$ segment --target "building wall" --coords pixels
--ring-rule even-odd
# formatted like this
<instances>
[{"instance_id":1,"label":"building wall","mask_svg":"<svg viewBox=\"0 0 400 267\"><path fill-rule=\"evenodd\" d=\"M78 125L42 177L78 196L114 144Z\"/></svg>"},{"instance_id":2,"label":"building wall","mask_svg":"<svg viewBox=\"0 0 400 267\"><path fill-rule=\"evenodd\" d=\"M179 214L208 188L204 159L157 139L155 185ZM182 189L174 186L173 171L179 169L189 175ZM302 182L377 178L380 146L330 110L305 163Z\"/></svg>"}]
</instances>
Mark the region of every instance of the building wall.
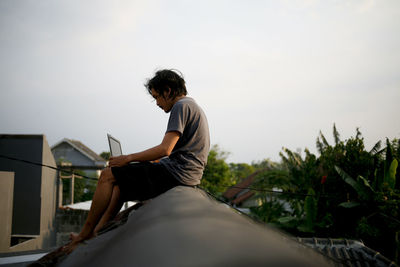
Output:
<instances>
[{"instance_id":1,"label":"building wall","mask_svg":"<svg viewBox=\"0 0 400 267\"><path fill-rule=\"evenodd\" d=\"M0 170L5 171L14 172L14 191L12 229L12 235L40 235L40 230L41 193L41 183L42 167L23 162L0 158ZM39 163L42 161L43 135L0 135L0 153L7 156Z\"/></svg>"},{"instance_id":2,"label":"building wall","mask_svg":"<svg viewBox=\"0 0 400 267\"><path fill-rule=\"evenodd\" d=\"M55 217L57 206L57 171L46 167L42 167L42 173L41 196L41 221L40 223L41 235L43 238L42 248L54 246L56 240L55 225ZM56 167L56 163L52 153L45 136L43 138L43 157L42 161L44 165Z\"/></svg>"},{"instance_id":3,"label":"building wall","mask_svg":"<svg viewBox=\"0 0 400 267\"><path fill-rule=\"evenodd\" d=\"M9 194L6 198L13 203L12 221L11 225L11 241L6 241L8 244L8 250L1 249L2 252L9 252L47 248L55 246L56 237L55 228L55 217L57 198L57 171L49 168L35 165L24 162L0 158L0 171L10 171L14 172L14 186L13 195ZM11 157L56 167L55 161L45 136L41 135L0 135L0 154Z\"/></svg>"},{"instance_id":4,"label":"building wall","mask_svg":"<svg viewBox=\"0 0 400 267\"><path fill-rule=\"evenodd\" d=\"M0 171L0 204L1 202L0 209L0 252L7 251L10 245L11 239L11 235L13 206L14 172L4 172Z\"/></svg>"}]
</instances>

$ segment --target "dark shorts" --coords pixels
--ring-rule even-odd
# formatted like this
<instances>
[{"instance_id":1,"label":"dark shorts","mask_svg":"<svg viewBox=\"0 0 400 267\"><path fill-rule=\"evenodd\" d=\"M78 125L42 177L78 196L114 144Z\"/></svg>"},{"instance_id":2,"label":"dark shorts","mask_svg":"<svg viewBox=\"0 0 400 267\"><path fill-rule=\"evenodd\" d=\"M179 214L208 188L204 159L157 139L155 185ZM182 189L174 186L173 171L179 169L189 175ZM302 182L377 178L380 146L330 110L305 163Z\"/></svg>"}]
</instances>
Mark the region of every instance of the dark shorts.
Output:
<instances>
[{"instance_id":1,"label":"dark shorts","mask_svg":"<svg viewBox=\"0 0 400 267\"><path fill-rule=\"evenodd\" d=\"M133 163L120 167L112 167L111 169L121 193L121 197L123 201L143 201L157 196L176 186L181 185L181 183L177 180L167 171L163 165L159 163L142 162L140 163Z\"/></svg>"}]
</instances>

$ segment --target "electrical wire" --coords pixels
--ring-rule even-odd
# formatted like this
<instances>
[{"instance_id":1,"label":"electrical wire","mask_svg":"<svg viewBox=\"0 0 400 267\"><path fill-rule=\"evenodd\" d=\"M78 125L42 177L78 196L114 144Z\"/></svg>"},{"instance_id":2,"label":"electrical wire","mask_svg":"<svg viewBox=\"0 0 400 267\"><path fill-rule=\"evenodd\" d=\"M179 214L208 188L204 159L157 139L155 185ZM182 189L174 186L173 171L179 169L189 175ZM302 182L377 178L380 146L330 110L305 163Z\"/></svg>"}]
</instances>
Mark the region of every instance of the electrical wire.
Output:
<instances>
[{"instance_id":1,"label":"electrical wire","mask_svg":"<svg viewBox=\"0 0 400 267\"><path fill-rule=\"evenodd\" d=\"M234 188L259 192L265 192L273 194L276 194L297 196L308 197L306 196L315 197L320 197L327 198L335 199L339 198L334 196L328 195L316 195L301 193L291 192L279 191L275 191L270 189L260 188L249 187L231 186L221 186L223 187L230 188ZM94 180L99 180L96 178L90 177L80 174L75 173L72 171L66 170L63 168L56 167L44 164L22 159L12 157L3 155L0 154L0 158L3 158L15 161L17 161L42 167L45 167L59 171L65 172L71 174L82 177L83 179Z\"/></svg>"},{"instance_id":2,"label":"electrical wire","mask_svg":"<svg viewBox=\"0 0 400 267\"><path fill-rule=\"evenodd\" d=\"M318 196L317 197L329 198L336 199L340 197L324 194L318 194L320 195L314 194L315 195L311 194L302 193L283 191L276 191L269 189L262 188L246 187L234 186L236 185L232 186L221 186L223 187L230 188L234 188L239 189L246 190L246 189L251 191L264 192L275 194L288 195L294 195L306 197L309 196L314 197Z\"/></svg>"},{"instance_id":3,"label":"electrical wire","mask_svg":"<svg viewBox=\"0 0 400 267\"><path fill-rule=\"evenodd\" d=\"M75 173L75 172L68 170L66 170L62 168L56 167L49 165L44 164L31 161L22 159L12 157L3 155L0 154L0 158L4 158L10 160L21 162L25 163L42 167L46 167L51 169L68 173L72 175L74 175L82 177L84 179L92 180L96 180L97 181L99 179L91 177Z\"/></svg>"}]
</instances>

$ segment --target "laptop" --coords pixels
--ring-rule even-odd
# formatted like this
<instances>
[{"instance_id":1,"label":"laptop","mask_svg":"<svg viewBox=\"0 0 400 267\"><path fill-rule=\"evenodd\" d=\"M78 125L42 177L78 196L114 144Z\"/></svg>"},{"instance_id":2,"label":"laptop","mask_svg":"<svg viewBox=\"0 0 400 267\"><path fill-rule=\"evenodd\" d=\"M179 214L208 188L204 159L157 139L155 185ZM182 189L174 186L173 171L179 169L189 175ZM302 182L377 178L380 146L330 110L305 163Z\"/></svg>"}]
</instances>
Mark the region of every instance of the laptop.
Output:
<instances>
[{"instance_id":1,"label":"laptop","mask_svg":"<svg viewBox=\"0 0 400 267\"><path fill-rule=\"evenodd\" d=\"M122 155L122 151L120 142L114 137L109 134L107 134L108 141L110 149L110 153L112 157L114 157Z\"/></svg>"},{"instance_id":2,"label":"laptop","mask_svg":"<svg viewBox=\"0 0 400 267\"><path fill-rule=\"evenodd\" d=\"M120 141L114 137L109 134L107 134L108 141L110 149L110 153L112 157L118 156L122 155L122 151ZM126 207L123 209L128 209L128 207L133 205L137 203L136 202L128 201L126 201L124 205Z\"/></svg>"}]
</instances>

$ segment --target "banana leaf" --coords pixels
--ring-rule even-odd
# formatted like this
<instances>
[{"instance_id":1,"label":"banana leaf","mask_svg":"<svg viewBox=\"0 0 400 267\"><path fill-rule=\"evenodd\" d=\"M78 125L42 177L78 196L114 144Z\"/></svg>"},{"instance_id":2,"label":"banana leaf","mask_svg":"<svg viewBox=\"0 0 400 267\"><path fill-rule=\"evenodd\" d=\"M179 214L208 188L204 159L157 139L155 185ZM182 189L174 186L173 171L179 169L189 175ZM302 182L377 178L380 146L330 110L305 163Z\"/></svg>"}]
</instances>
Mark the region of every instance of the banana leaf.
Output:
<instances>
[{"instance_id":1,"label":"banana leaf","mask_svg":"<svg viewBox=\"0 0 400 267\"><path fill-rule=\"evenodd\" d=\"M342 202L342 203L338 205L341 207L348 208L352 208L360 206L360 203L358 202Z\"/></svg>"},{"instance_id":2,"label":"banana leaf","mask_svg":"<svg viewBox=\"0 0 400 267\"><path fill-rule=\"evenodd\" d=\"M335 165L335 168L338 173L344 181L348 184L353 187L353 188L357 193L360 200L368 201L371 200L374 191L367 180L361 176L358 176L358 180L353 179L352 177L339 167Z\"/></svg>"},{"instance_id":3,"label":"banana leaf","mask_svg":"<svg viewBox=\"0 0 400 267\"><path fill-rule=\"evenodd\" d=\"M385 178L385 182L387 182L390 188L393 189L395 188L396 178L396 173L398 165L398 161L395 159L394 158L390 165L389 170Z\"/></svg>"}]
</instances>

